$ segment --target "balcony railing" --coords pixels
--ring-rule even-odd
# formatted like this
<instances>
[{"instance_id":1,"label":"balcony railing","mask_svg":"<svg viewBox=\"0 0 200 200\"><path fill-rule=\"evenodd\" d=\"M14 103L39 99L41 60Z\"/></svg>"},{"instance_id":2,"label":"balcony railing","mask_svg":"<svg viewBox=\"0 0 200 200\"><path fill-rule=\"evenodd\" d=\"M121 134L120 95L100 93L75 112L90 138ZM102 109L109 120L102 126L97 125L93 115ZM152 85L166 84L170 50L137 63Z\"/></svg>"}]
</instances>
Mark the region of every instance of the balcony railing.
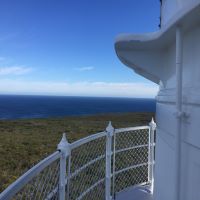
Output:
<instances>
[{"instance_id":1,"label":"balcony railing","mask_svg":"<svg viewBox=\"0 0 200 200\"><path fill-rule=\"evenodd\" d=\"M103 199L110 200L115 198L115 194L131 186L148 184L153 192L153 176L154 154L155 138L154 140L155 123L153 121L147 126L134 127L118 129L114 129L110 123L104 132L101 132L87 137L70 144L67 140L64 133L62 139L58 145L58 150L43 160L24 174L0 194L0 200L15 199L33 199L37 200L42 199L65 200L63 199L78 200L88 200L93 199L98 200Z\"/></svg>"}]
</instances>

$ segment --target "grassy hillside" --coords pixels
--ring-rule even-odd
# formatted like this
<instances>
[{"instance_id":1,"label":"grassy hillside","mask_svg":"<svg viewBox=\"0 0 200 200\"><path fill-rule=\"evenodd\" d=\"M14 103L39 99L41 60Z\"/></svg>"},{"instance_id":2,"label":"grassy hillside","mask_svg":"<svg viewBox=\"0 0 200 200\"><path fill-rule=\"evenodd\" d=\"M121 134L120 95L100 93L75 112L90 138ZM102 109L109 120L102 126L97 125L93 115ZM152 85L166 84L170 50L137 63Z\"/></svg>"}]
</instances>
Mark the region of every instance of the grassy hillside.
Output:
<instances>
[{"instance_id":1,"label":"grassy hillside","mask_svg":"<svg viewBox=\"0 0 200 200\"><path fill-rule=\"evenodd\" d=\"M154 113L128 113L126 114L111 114L91 116L81 117L68 117L64 118L44 119L19 120L5 121L0 121L0 182L0 192L11 183L15 180L22 174L30 168L39 161L48 155L56 150L56 147L60 140L63 132L66 132L69 142L72 142L88 135L105 130L108 123L108 121L112 121L114 127L117 128L134 126L141 125L147 125L150 121L152 116L154 116Z\"/></svg>"}]
</instances>

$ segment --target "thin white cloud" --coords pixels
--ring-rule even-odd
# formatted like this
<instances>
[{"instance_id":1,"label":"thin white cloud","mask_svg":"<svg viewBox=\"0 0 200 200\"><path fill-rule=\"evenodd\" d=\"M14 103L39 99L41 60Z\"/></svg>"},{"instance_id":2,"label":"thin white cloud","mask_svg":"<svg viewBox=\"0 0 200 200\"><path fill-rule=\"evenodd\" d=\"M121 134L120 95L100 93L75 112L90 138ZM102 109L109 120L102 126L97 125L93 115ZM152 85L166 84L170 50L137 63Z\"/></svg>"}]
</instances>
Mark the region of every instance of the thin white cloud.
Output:
<instances>
[{"instance_id":1,"label":"thin white cloud","mask_svg":"<svg viewBox=\"0 0 200 200\"><path fill-rule=\"evenodd\" d=\"M1 76L6 75L21 75L26 74L32 71L32 68L28 67L20 66L11 66L9 67L0 67L0 74Z\"/></svg>"},{"instance_id":2,"label":"thin white cloud","mask_svg":"<svg viewBox=\"0 0 200 200\"><path fill-rule=\"evenodd\" d=\"M89 67L82 67L76 68L74 69L81 72L86 71L90 71L96 69L92 66L87 66Z\"/></svg>"},{"instance_id":3,"label":"thin white cloud","mask_svg":"<svg viewBox=\"0 0 200 200\"><path fill-rule=\"evenodd\" d=\"M137 97L146 98L153 97L157 94L158 88L156 85L143 83L123 83L101 82L78 82L74 83L62 82L45 82L27 81L11 80L5 79L0 81L0 93L7 94L11 93L14 94L28 94L51 95L56 95L79 96L99 96L118 97Z\"/></svg>"}]
</instances>

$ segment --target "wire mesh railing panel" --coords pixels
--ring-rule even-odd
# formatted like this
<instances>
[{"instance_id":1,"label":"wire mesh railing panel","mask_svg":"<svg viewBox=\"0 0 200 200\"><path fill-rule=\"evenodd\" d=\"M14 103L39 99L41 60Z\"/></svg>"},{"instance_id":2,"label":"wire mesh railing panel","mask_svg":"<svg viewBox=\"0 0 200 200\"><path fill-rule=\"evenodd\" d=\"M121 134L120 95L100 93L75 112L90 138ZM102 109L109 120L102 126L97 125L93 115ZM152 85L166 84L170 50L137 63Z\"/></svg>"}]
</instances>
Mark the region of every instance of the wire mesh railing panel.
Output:
<instances>
[{"instance_id":1,"label":"wire mesh railing panel","mask_svg":"<svg viewBox=\"0 0 200 200\"><path fill-rule=\"evenodd\" d=\"M124 171L121 172L115 175L115 192L118 192L122 190L131 186L137 185L142 183L146 183L148 180L148 169L146 165L144 166L142 166L135 168Z\"/></svg>"},{"instance_id":2,"label":"wire mesh railing panel","mask_svg":"<svg viewBox=\"0 0 200 200\"><path fill-rule=\"evenodd\" d=\"M118 153L116 153L115 158L115 169L116 171L132 166L136 166L143 163L147 163L148 161L148 146L144 146L144 147L135 148L128 150L123 151Z\"/></svg>"},{"instance_id":3,"label":"wire mesh railing panel","mask_svg":"<svg viewBox=\"0 0 200 200\"><path fill-rule=\"evenodd\" d=\"M105 163L106 141L106 136L93 140L76 148L71 151L71 162L69 186L69 199L76 199L82 196L84 197L85 192L88 191L88 193L93 193L89 191L91 187L91 190L99 188L101 181L98 186L98 184L93 189L93 186L101 180L105 178L105 167L106 163Z\"/></svg>"},{"instance_id":4,"label":"wire mesh railing panel","mask_svg":"<svg viewBox=\"0 0 200 200\"><path fill-rule=\"evenodd\" d=\"M116 134L116 143L115 150L122 149L130 147L134 147L135 146L148 144L149 140L149 129L140 129L136 130L124 132L121 132Z\"/></svg>"},{"instance_id":5,"label":"wire mesh railing panel","mask_svg":"<svg viewBox=\"0 0 200 200\"><path fill-rule=\"evenodd\" d=\"M147 128L145 129L141 129L130 131L118 132L115 136L115 156L113 172L114 176L113 175L114 193L115 193L120 191L130 186L139 185L137 184L148 182L148 174L149 140L149 129Z\"/></svg>"},{"instance_id":6,"label":"wire mesh railing panel","mask_svg":"<svg viewBox=\"0 0 200 200\"><path fill-rule=\"evenodd\" d=\"M58 190L59 176L59 172L60 164L59 159L52 163L44 169L26 184L12 199L15 200L25 200L29 199L34 200L39 200L48 199L49 194L52 194L50 198L49 196L49 199L56 200L58 199ZM54 191L53 193L51 192Z\"/></svg>"},{"instance_id":7,"label":"wire mesh railing panel","mask_svg":"<svg viewBox=\"0 0 200 200\"><path fill-rule=\"evenodd\" d=\"M80 196L88 189L91 187L100 180L105 178L105 159L102 159L90 165L80 172L70 179L70 199L76 199Z\"/></svg>"},{"instance_id":8,"label":"wire mesh railing panel","mask_svg":"<svg viewBox=\"0 0 200 200\"><path fill-rule=\"evenodd\" d=\"M96 139L81 145L71 151L71 173L75 172L75 171L89 162L95 159L100 156L105 155L106 145L106 137L102 137L97 139Z\"/></svg>"},{"instance_id":9,"label":"wire mesh railing panel","mask_svg":"<svg viewBox=\"0 0 200 200\"><path fill-rule=\"evenodd\" d=\"M82 198L82 200L97 200L95 199L100 200L105 200L105 180L104 180L95 187Z\"/></svg>"}]
</instances>

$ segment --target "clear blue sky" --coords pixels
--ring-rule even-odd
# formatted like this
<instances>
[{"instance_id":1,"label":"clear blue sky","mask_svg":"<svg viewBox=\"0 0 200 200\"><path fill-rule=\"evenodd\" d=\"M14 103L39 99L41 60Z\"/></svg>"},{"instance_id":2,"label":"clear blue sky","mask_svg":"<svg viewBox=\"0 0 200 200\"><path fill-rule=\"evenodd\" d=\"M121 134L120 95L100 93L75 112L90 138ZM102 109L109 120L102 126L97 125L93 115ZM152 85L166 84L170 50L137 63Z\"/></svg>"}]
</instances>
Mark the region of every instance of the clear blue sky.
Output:
<instances>
[{"instance_id":1,"label":"clear blue sky","mask_svg":"<svg viewBox=\"0 0 200 200\"><path fill-rule=\"evenodd\" d=\"M159 0L16 0L1 0L0 9L0 94L40 94L63 95L88 96L122 96L145 97L153 97L156 93L157 87L128 68L123 65L118 59L114 50L114 40L116 36L121 33L139 33L157 31L159 22Z\"/></svg>"}]
</instances>

